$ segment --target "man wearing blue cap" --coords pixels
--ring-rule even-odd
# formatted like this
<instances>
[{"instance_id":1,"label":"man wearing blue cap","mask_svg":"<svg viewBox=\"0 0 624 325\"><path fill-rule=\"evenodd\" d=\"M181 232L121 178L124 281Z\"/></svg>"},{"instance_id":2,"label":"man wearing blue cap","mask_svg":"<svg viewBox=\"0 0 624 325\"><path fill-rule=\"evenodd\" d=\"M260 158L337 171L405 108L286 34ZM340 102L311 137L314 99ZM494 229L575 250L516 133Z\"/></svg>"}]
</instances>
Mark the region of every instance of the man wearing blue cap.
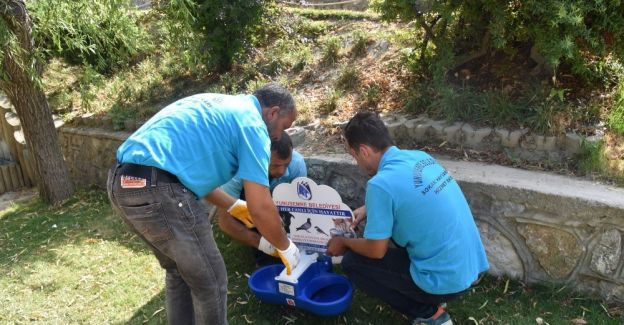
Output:
<instances>
[{"instance_id":1,"label":"man wearing blue cap","mask_svg":"<svg viewBox=\"0 0 624 325\"><path fill-rule=\"evenodd\" d=\"M117 149L117 163L109 172L107 187L109 198L124 220L150 247L166 272L166 305L169 324L227 324L227 275L224 262L213 237L211 224L204 206L198 200L203 199L237 217L254 223L262 235L273 245L289 272L299 261L299 251L286 235L269 191L268 170L271 140L279 140L284 129L289 128L297 116L293 98L287 90L276 84L268 84L250 95L199 94L179 100L161 110L134 133ZM235 176L243 180L247 201L233 198L218 188Z\"/></svg>"},{"instance_id":2,"label":"man wearing blue cap","mask_svg":"<svg viewBox=\"0 0 624 325\"><path fill-rule=\"evenodd\" d=\"M355 159L359 167L372 177L367 184L364 207L354 210L354 226L367 219L363 238L333 237L328 243L327 255L344 255L342 262L343 270L360 289L379 298L410 318L413 325L452 325L452 320L441 303L458 297L489 267L484 249L470 209L458 184L436 160L425 152L416 150L401 150L394 145L387 129L379 117L371 112L359 112L346 125L344 133L348 151ZM391 240L398 247L389 248Z\"/></svg>"}]
</instances>

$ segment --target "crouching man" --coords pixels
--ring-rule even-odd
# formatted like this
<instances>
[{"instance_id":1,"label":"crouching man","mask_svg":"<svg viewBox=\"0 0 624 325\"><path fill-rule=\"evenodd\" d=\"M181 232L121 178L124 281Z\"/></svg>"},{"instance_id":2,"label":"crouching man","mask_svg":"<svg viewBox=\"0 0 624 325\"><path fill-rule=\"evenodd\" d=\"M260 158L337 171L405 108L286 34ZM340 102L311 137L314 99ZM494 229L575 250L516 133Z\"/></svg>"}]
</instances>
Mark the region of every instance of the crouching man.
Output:
<instances>
[{"instance_id":1,"label":"crouching man","mask_svg":"<svg viewBox=\"0 0 624 325\"><path fill-rule=\"evenodd\" d=\"M220 229L234 239L253 248L253 253L257 267L281 262L275 249L266 238L261 235L253 223L246 220L241 220L236 217L231 215L224 209L217 209L217 215ZM289 135L283 131L281 138L271 143L271 150L268 174L270 192L272 193L276 186L283 183L289 183L297 177L307 177L307 172L305 162L302 155L293 149L292 141ZM233 197L239 198L245 200L245 193L242 180L236 177L220 187L222 190ZM289 228L292 215L288 212L279 212L286 233L289 233Z\"/></svg>"},{"instance_id":2,"label":"crouching man","mask_svg":"<svg viewBox=\"0 0 624 325\"><path fill-rule=\"evenodd\" d=\"M356 286L368 294L376 296L410 318L412 324L435 325L452 325L451 320L442 303L458 297L470 287L480 274L489 268L485 252L471 212L459 185L437 161L426 153L418 150L402 150L393 145L389 132L379 117L371 112L360 112L349 121L344 132L348 151L355 159L359 167L372 177L367 184L364 206L354 211L354 226L366 219L363 238L354 239L334 236L328 243L327 255L344 255L342 262L343 270ZM390 239L394 243L397 248L389 248Z\"/></svg>"}]
</instances>

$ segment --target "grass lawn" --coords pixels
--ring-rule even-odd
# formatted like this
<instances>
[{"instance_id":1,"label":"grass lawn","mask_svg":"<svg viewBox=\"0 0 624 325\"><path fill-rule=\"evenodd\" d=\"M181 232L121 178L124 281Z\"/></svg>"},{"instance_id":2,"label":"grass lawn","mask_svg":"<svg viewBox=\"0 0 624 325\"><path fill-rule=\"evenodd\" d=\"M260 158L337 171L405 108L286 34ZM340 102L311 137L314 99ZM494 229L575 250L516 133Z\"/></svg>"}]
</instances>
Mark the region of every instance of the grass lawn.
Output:
<instances>
[{"instance_id":1,"label":"grass lawn","mask_svg":"<svg viewBox=\"0 0 624 325\"><path fill-rule=\"evenodd\" d=\"M163 283L164 273L146 248L113 213L103 191L82 191L60 208L47 207L37 200L12 206L0 213L0 324L36 323L55 324L166 324ZM568 291L567 287L526 286L517 281L486 277L464 297L450 303L448 309L456 324L620 324L624 322L622 307L610 305L600 300ZM221 232L215 230L217 240L225 259L229 273L229 324L408 324L407 320L384 304L357 291L350 309L343 315L331 318L317 317L288 307L261 304L246 286L247 276L253 272L253 263L247 248L233 242Z\"/></svg>"}]
</instances>

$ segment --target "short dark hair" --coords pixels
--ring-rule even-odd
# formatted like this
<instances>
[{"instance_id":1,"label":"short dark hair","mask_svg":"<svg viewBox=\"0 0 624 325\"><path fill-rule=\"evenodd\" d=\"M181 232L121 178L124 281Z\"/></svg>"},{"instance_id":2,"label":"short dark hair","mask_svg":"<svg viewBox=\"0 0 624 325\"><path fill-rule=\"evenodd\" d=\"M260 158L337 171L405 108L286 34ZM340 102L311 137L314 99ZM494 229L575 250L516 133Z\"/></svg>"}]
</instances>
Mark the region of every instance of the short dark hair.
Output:
<instances>
[{"instance_id":1,"label":"short dark hair","mask_svg":"<svg viewBox=\"0 0 624 325\"><path fill-rule=\"evenodd\" d=\"M263 108L278 106L280 109L280 114L284 114L292 112L295 108L295 104L294 99L288 90L282 86L276 83L269 83L257 89L253 94L258 100Z\"/></svg>"},{"instance_id":2,"label":"short dark hair","mask_svg":"<svg viewBox=\"0 0 624 325\"><path fill-rule=\"evenodd\" d=\"M388 130L383 122L376 113L369 111L360 111L349 121L344 130L344 134L348 144L352 148L357 149L362 144L368 145L378 150L384 150L394 144Z\"/></svg>"},{"instance_id":3,"label":"short dark hair","mask_svg":"<svg viewBox=\"0 0 624 325\"><path fill-rule=\"evenodd\" d=\"M287 159L291 156L293 147L291 139L289 135L284 131L281 136L280 140L271 142L271 152L276 152L277 156L281 159Z\"/></svg>"}]
</instances>

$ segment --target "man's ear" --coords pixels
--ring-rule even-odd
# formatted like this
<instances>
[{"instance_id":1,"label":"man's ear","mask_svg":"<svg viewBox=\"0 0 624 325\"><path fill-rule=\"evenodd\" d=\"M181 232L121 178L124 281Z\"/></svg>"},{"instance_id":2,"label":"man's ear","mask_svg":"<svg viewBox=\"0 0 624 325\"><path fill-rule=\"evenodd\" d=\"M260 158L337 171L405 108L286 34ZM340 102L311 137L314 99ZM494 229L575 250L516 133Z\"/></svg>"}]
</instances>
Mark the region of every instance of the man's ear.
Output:
<instances>
[{"instance_id":1,"label":"man's ear","mask_svg":"<svg viewBox=\"0 0 624 325\"><path fill-rule=\"evenodd\" d=\"M360 154L364 157L368 157L373 153L373 149L369 146L364 144L360 144L359 148Z\"/></svg>"},{"instance_id":2,"label":"man's ear","mask_svg":"<svg viewBox=\"0 0 624 325\"><path fill-rule=\"evenodd\" d=\"M274 106L263 109L263 113L267 121L271 121L277 118L279 114L280 109L279 106Z\"/></svg>"}]
</instances>

